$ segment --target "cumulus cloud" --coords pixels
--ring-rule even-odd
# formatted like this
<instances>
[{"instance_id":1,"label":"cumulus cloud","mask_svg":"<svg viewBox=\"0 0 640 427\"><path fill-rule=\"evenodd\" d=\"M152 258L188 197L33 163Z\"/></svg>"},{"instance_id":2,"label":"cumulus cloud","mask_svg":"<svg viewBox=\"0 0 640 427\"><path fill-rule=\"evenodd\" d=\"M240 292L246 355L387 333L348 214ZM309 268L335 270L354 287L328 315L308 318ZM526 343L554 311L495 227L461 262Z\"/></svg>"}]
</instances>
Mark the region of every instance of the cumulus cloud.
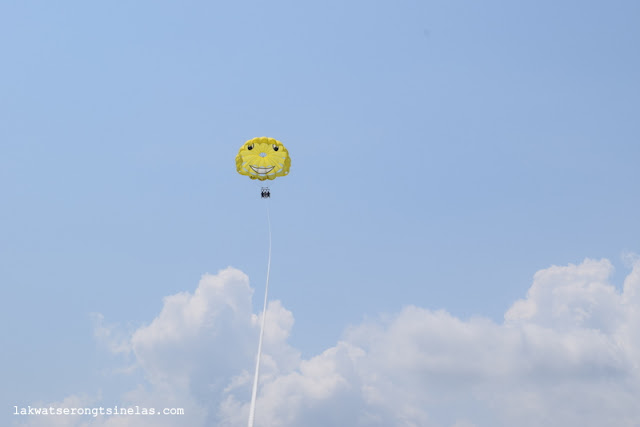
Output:
<instances>
[{"instance_id":1,"label":"cumulus cloud","mask_svg":"<svg viewBox=\"0 0 640 427\"><path fill-rule=\"evenodd\" d=\"M428 427L535 426L640 426L640 263L636 257L620 291L608 281L614 269L608 260L586 260L579 265L555 266L537 272L525 297L513 303L500 323L481 317L462 320L443 310L434 311L408 305L401 312L348 328L338 344L307 360L287 342L294 323L293 314L276 301L268 304L263 363L257 405L256 426L413 426ZM128 353L147 381L122 395L121 406L185 407L185 416L68 418L66 426L218 426L227 427L246 426L255 353L260 318L251 311L252 290L245 274L232 268L203 277L194 293L186 292L166 297L160 314L148 324L124 336L97 317L96 334L115 353Z\"/></svg>"}]
</instances>

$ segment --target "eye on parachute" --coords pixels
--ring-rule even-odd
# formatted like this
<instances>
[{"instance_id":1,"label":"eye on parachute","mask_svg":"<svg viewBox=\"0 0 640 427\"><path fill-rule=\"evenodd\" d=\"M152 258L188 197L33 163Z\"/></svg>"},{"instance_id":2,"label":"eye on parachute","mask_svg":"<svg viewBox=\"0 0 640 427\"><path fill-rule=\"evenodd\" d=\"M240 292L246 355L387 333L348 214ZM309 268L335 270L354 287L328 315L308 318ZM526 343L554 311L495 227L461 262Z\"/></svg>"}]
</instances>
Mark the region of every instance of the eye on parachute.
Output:
<instances>
[{"instance_id":1,"label":"eye on parachute","mask_svg":"<svg viewBox=\"0 0 640 427\"><path fill-rule=\"evenodd\" d=\"M278 177L288 175L291 162L288 151L281 142L275 139L266 137L259 137L247 141L240 149L236 158L236 168L239 174L247 176L252 179L257 179L261 181L267 180L272 180Z\"/></svg>"}]
</instances>

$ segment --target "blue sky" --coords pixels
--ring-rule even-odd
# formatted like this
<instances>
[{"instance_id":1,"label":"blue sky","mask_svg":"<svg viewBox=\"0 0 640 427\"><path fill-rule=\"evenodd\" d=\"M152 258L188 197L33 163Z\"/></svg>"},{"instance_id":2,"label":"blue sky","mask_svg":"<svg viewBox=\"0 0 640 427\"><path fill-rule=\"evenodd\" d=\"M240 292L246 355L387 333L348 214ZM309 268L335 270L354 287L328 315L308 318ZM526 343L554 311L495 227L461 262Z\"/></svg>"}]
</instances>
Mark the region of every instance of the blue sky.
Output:
<instances>
[{"instance_id":1,"label":"blue sky","mask_svg":"<svg viewBox=\"0 0 640 427\"><path fill-rule=\"evenodd\" d=\"M159 316L166 296L195 291L202 276L231 266L247 275L254 290L253 313L259 314L265 277L267 240L265 211L256 184L234 172L234 157L243 141L265 135L282 141L292 154L291 174L272 183L273 258L270 297L296 318L285 342L307 361L344 339L348 331L385 316L396 318L407 305L434 312L444 310L463 322L479 316L499 325L515 302L526 297L536 272L556 266L581 265L586 258L613 263L606 283L621 292L634 264L627 255L639 252L640 110L639 5L635 2L460 2L222 2L4 2L0 7L0 190L0 281L3 290L1 378L4 407L60 400L79 393L102 394L106 402L118 402L124 388L154 376L143 367L126 379L105 374L123 364L145 365L140 356L111 354L96 339L95 312L129 338ZM484 425L481 416L463 422Z\"/></svg>"}]
</instances>

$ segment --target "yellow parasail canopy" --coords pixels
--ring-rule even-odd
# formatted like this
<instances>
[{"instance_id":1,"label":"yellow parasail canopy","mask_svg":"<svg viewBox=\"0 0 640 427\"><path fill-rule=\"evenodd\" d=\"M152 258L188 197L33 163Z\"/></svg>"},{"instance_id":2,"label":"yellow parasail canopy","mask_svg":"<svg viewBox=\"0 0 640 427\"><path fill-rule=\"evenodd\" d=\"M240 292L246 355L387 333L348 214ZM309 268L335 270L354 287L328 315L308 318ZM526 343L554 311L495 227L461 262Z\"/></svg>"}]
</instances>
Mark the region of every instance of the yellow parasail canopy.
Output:
<instances>
[{"instance_id":1,"label":"yellow parasail canopy","mask_svg":"<svg viewBox=\"0 0 640 427\"><path fill-rule=\"evenodd\" d=\"M239 173L261 181L267 180L272 180L278 177L288 175L291 162L288 151L281 142L275 139L266 137L259 137L247 141L240 149L236 158L236 168Z\"/></svg>"}]
</instances>

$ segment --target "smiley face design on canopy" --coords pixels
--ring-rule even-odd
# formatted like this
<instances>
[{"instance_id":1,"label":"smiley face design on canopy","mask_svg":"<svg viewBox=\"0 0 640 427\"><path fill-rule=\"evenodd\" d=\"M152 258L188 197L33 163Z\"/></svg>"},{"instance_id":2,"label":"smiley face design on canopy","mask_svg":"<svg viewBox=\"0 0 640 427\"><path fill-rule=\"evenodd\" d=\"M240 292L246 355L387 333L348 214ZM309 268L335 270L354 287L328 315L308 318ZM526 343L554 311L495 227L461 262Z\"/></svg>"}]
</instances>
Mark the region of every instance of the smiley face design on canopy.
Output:
<instances>
[{"instance_id":1,"label":"smiley face design on canopy","mask_svg":"<svg viewBox=\"0 0 640 427\"><path fill-rule=\"evenodd\" d=\"M239 173L261 181L267 180L272 180L278 177L288 175L291 162L288 151L281 142L275 139L266 137L259 137L247 141L240 149L236 158L236 168Z\"/></svg>"}]
</instances>

